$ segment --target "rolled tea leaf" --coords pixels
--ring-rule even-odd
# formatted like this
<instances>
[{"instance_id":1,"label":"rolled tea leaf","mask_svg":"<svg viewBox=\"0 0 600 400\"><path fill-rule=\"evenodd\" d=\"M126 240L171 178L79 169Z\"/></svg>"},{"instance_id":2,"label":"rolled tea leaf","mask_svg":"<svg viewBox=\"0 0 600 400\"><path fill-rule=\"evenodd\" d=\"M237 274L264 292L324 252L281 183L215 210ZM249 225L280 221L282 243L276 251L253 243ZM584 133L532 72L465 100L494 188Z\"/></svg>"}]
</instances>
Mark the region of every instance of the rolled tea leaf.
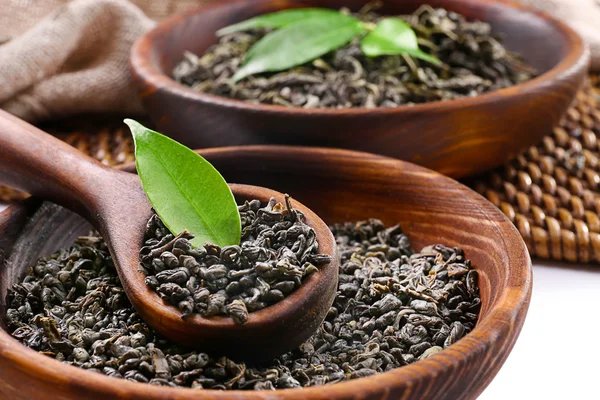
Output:
<instances>
[{"instance_id":1,"label":"rolled tea leaf","mask_svg":"<svg viewBox=\"0 0 600 400\"><path fill-rule=\"evenodd\" d=\"M168 229L175 235L187 230L195 235L192 244L198 247L208 243L223 246L240 244L241 234L241 220L233 194L221 174L207 161L199 155L181 144L130 119L126 119L125 122L131 129L135 145L136 167L144 189L151 204Z\"/></svg>"},{"instance_id":2,"label":"rolled tea leaf","mask_svg":"<svg viewBox=\"0 0 600 400\"><path fill-rule=\"evenodd\" d=\"M384 55L399 55L404 54L425 60L437 65L441 64L441 61L435 57L426 53L419 49L416 35L413 29L403 20L399 18L385 18L380 21L371 32L368 33L361 41L361 50L366 56L373 57Z\"/></svg>"},{"instance_id":3,"label":"rolled tea leaf","mask_svg":"<svg viewBox=\"0 0 600 400\"><path fill-rule=\"evenodd\" d=\"M303 8L295 9L285 10L268 14L261 15L223 28L217 31L215 35L220 36L240 31L256 28L280 28L300 21L309 20L317 20L321 18L329 18L341 12L324 8Z\"/></svg>"},{"instance_id":4,"label":"rolled tea leaf","mask_svg":"<svg viewBox=\"0 0 600 400\"><path fill-rule=\"evenodd\" d=\"M270 71L282 71L306 63L346 44L363 31L363 24L356 18L340 13L336 13L327 18L320 18L314 21L308 20L301 21L270 33L257 42L246 54L245 65L231 78L236 82L250 75Z\"/></svg>"}]
</instances>

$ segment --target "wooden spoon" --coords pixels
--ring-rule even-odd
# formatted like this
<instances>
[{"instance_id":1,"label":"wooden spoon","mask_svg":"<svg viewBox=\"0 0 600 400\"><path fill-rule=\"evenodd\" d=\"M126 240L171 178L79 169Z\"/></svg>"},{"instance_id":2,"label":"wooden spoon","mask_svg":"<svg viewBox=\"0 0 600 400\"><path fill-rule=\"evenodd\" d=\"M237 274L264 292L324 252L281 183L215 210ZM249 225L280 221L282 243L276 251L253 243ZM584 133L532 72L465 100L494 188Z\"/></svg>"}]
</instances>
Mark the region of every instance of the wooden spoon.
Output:
<instances>
[{"instance_id":1,"label":"wooden spoon","mask_svg":"<svg viewBox=\"0 0 600 400\"><path fill-rule=\"evenodd\" d=\"M114 260L117 271L129 300L144 320L157 331L179 343L196 347L206 351L247 359L269 359L301 344L319 327L333 301L337 287L338 257L334 239L326 224L314 213L296 201L293 206L306 215L306 222L315 229L320 251L331 256L333 260L308 277L300 288L279 303L250 314L247 322L241 326L228 317L215 317L207 318L194 314L184 321L179 310L165 302L144 283L145 274L138 271L139 253L143 240L146 223L151 215L151 207L137 175L109 168L78 151L60 140L5 112L0 110L0 183L58 203L80 214L89 220L104 237ZM257 199L264 203L273 197L283 202L282 193L260 187L244 185L230 185L238 201Z\"/></svg>"}]
</instances>

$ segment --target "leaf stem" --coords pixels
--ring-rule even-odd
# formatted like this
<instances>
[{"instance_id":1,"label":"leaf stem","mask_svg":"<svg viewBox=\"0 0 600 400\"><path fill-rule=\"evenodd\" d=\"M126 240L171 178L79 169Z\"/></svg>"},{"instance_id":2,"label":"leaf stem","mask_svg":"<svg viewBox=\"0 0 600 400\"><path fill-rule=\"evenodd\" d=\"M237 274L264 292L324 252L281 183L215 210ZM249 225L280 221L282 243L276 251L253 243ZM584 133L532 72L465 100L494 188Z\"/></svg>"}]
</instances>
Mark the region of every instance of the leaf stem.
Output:
<instances>
[{"instance_id":1,"label":"leaf stem","mask_svg":"<svg viewBox=\"0 0 600 400\"><path fill-rule=\"evenodd\" d=\"M372 31L376 28L376 24L371 22L361 22L361 27L365 30L370 32Z\"/></svg>"}]
</instances>

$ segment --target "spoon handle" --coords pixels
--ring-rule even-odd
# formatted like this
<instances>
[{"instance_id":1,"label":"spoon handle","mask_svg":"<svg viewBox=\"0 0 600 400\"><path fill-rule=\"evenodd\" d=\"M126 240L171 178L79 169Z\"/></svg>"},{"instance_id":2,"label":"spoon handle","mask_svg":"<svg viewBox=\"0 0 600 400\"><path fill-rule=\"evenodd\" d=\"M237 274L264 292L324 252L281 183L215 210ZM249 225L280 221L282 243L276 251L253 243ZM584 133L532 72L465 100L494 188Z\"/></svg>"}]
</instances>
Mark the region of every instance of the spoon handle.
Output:
<instances>
[{"instance_id":1,"label":"spoon handle","mask_svg":"<svg viewBox=\"0 0 600 400\"><path fill-rule=\"evenodd\" d=\"M55 202L89 217L96 208L98 197L107 187L108 179L119 173L94 160L67 144L20 119L0 109L0 183Z\"/></svg>"}]
</instances>

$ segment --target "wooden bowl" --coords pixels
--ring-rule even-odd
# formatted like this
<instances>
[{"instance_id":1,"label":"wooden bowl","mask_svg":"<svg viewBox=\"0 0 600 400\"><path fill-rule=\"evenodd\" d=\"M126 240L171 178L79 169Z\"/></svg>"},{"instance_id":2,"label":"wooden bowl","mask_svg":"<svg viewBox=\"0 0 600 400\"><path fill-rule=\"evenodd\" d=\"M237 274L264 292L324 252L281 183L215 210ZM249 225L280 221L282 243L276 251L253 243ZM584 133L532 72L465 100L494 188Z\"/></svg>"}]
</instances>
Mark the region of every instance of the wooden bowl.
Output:
<instances>
[{"instance_id":1,"label":"wooden bowl","mask_svg":"<svg viewBox=\"0 0 600 400\"><path fill-rule=\"evenodd\" d=\"M529 303L532 280L530 258L517 230L502 213L478 194L449 178L412 164L366 153L317 148L252 146L243 148L225 148L200 151L223 173L227 181L260 185L289 193L312 209L328 223L360 220L369 217L381 218L386 224L401 223L416 249L428 244L437 243L462 247L479 273L482 305L479 322L473 331L453 345L428 359L378 375L321 387L278 390L274 392L230 392L166 388L120 380L66 365L24 347L4 331L0 331L0 397L15 399L254 399L356 399L387 398L452 400L475 399L496 374L508 355L521 330ZM38 257L68 244L80 233L86 233L87 225L81 218L56 206L32 199L11 207L0 214L0 248L10 262L0 271L0 297L4 302L7 287L17 280Z\"/></svg>"},{"instance_id":2,"label":"wooden bowl","mask_svg":"<svg viewBox=\"0 0 600 400\"><path fill-rule=\"evenodd\" d=\"M215 30L256 15L288 8L313 6L336 8L347 6L355 11L371 0L232 0L212 3L166 21L145 35L134 45L131 55L131 64L146 111L160 131L193 148L256 144L290 144L346 148L381 154L413 162L456 178L474 174L502 164L549 133L569 106L586 75L589 54L581 38L566 25L541 13L508 1L492 0L389 0L384 2L383 14L410 13L423 3L456 11L468 17L489 22L495 31L505 33L506 48L518 52L543 75L525 83L472 98L391 108L319 109L288 108L283 106L255 104L197 92L172 80L171 72L186 50L201 54L216 41Z\"/></svg>"}]
</instances>

